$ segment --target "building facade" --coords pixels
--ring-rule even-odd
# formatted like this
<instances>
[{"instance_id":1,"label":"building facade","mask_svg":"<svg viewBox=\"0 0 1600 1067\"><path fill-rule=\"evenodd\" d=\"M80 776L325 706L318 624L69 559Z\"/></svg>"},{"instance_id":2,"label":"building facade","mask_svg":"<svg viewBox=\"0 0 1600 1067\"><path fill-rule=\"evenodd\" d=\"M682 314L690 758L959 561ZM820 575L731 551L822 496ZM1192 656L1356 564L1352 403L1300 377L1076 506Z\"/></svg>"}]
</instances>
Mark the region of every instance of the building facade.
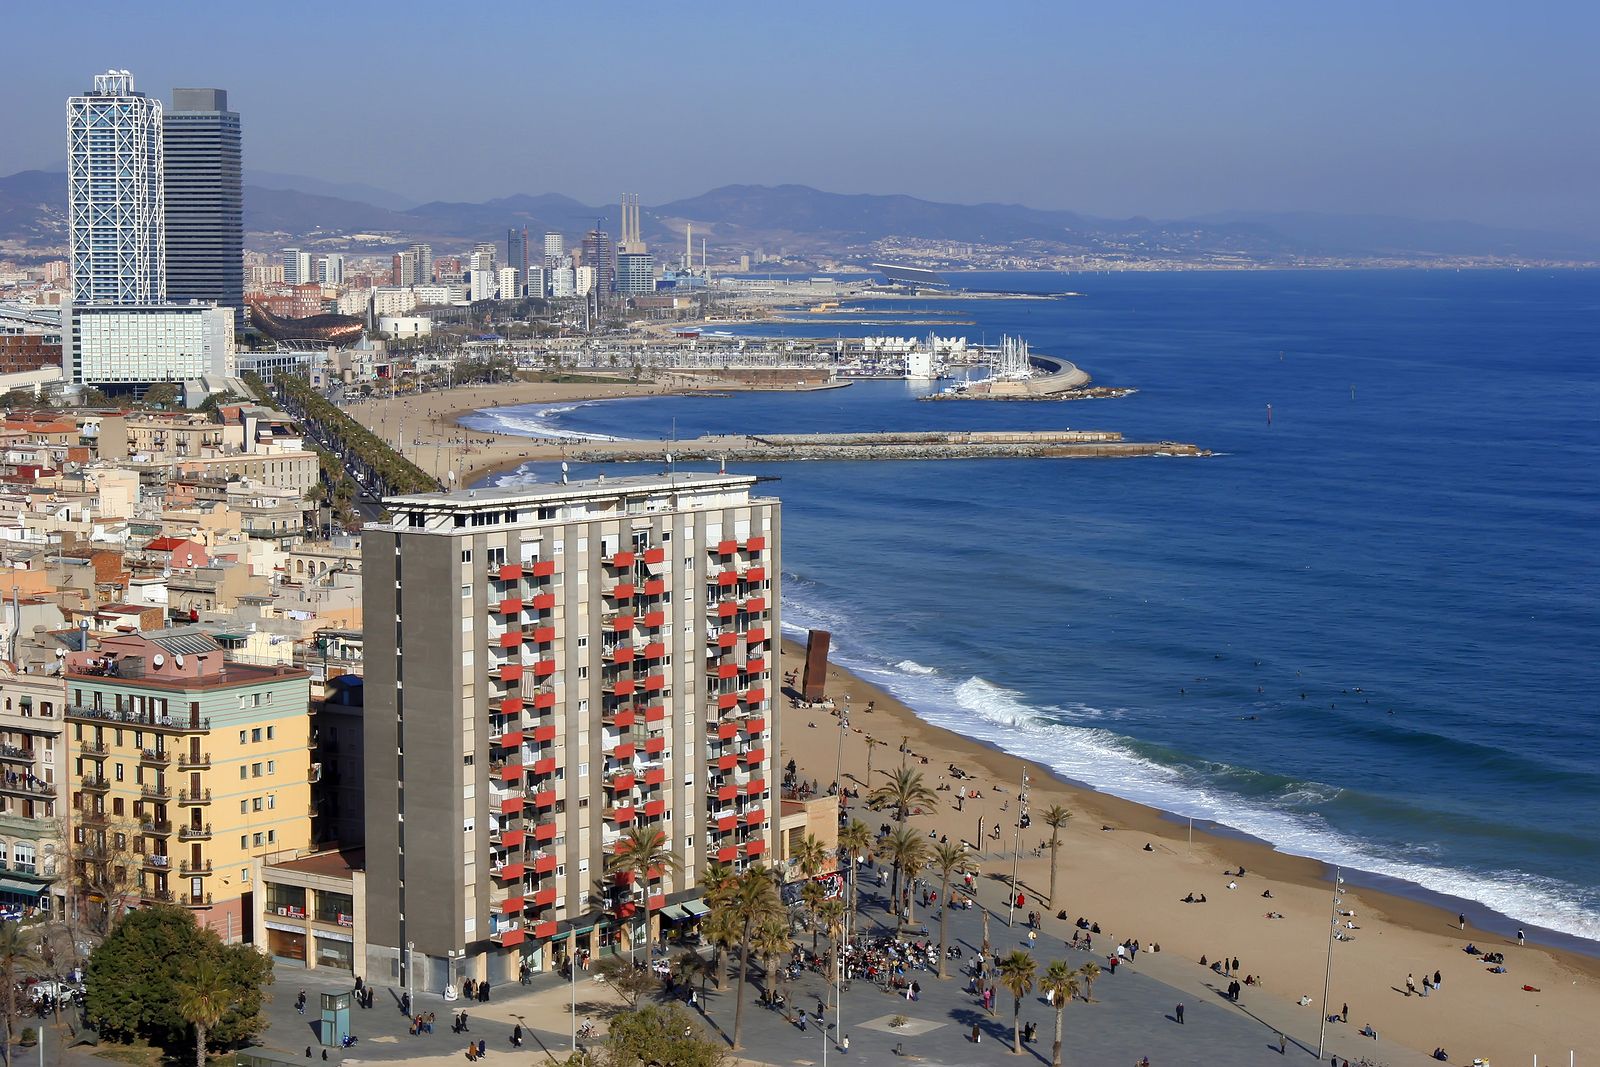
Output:
<instances>
[{"instance_id":1,"label":"building facade","mask_svg":"<svg viewBox=\"0 0 1600 1067\"><path fill-rule=\"evenodd\" d=\"M560 232L549 231L544 234L543 241L543 265L547 271L551 271L560 266L565 253L564 237Z\"/></svg>"},{"instance_id":2,"label":"building facade","mask_svg":"<svg viewBox=\"0 0 1600 1067\"><path fill-rule=\"evenodd\" d=\"M167 289L169 300L207 302L234 309L236 322L243 313L243 237L242 146L239 114L229 111L225 89L173 89L173 107L163 115Z\"/></svg>"},{"instance_id":3,"label":"building facade","mask_svg":"<svg viewBox=\"0 0 1600 1067\"><path fill-rule=\"evenodd\" d=\"M605 867L618 839L632 826L659 829L682 866L648 886L651 911L691 895L711 861L743 866L765 859L777 825L776 724L769 711L778 635L779 503L753 495L754 476L683 474L392 498L390 524L367 526L363 535L368 975L438 988L449 969L498 981L550 966L574 950L624 940L647 890Z\"/></svg>"},{"instance_id":4,"label":"building facade","mask_svg":"<svg viewBox=\"0 0 1600 1067\"><path fill-rule=\"evenodd\" d=\"M71 360L68 374L74 383L102 386L136 386L159 382L180 382L206 376L231 377L236 375L236 350L233 309L199 304L173 304L106 306L81 306L74 304L66 308Z\"/></svg>"},{"instance_id":5,"label":"building facade","mask_svg":"<svg viewBox=\"0 0 1600 1067\"><path fill-rule=\"evenodd\" d=\"M64 664L68 758L71 762L73 843L78 865L104 854L134 872L127 890L131 901L169 901L195 910L197 920L230 941L249 937L247 897L253 892L252 861L258 857L307 848L311 840L309 674L289 666L254 666L230 661L216 639L194 627L183 627L106 637L97 652L69 653Z\"/></svg>"},{"instance_id":6,"label":"building facade","mask_svg":"<svg viewBox=\"0 0 1600 1067\"><path fill-rule=\"evenodd\" d=\"M6 672L0 673L0 906L44 909L62 915L68 886L60 880L59 864L66 800L65 692L60 677Z\"/></svg>"},{"instance_id":7,"label":"building facade","mask_svg":"<svg viewBox=\"0 0 1600 1067\"><path fill-rule=\"evenodd\" d=\"M630 295L652 294L656 287L654 256L647 252L629 252L617 254L616 291L621 294Z\"/></svg>"},{"instance_id":8,"label":"building facade","mask_svg":"<svg viewBox=\"0 0 1600 1067\"><path fill-rule=\"evenodd\" d=\"M164 201L163 120L161 102L135 91L132 73L122 69L95 76L91 92L69 98L67 105L69 261L73 305L142 305L159 303L167 299Z\"/></svg>"},{"instance_id":9,"label":"building facade","mask_svg":"<svg viewBox=\"0 0 1600 1067\"><path fill-rule=\"evenodd\" d=\"M595 289L601 293L609 293L615 290L616 276L616 262L610 237L606 232L596 229L588 232L582 240L582 259L583 265L592 267L595 272Z\"/></svg>"}]
</instances>

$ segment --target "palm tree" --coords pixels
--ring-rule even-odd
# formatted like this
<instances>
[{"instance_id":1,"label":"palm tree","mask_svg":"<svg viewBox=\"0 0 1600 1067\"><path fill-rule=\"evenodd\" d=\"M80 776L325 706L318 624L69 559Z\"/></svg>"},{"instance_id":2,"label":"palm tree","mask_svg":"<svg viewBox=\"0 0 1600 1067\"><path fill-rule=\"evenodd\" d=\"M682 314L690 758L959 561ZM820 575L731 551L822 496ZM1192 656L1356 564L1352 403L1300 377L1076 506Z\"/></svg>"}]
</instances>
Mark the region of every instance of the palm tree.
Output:
<instances>
[{"instance_id":1,"label":"palm tree","mask_svg":"<svg viewBox=\"0 0 1600 1067\"><path fill-rule=\"evenodd\" d=\"M801 887L801 899L807 925L811 927L813 935L813 953L815 953L817 940L820 932L819 923L819 910L826 897L826 892L821 883L811 879Z\"/></svg>"},{"instance_id":2,"label":"palm tree","mask_svg":"<svg viewBox=\"0 0 1600 1067\"><path fill-rule=\"evenodd\" d=\"M615 844L613 854L607 859L607 874L631 874L635 881L642 884L644 889L643 920L643 939L646 945L648 959L651 936L650 919L650 881L667 871L676 872L681 871L681 860L672 852L667 834L657 826L636 825L628 829Z\"/></svg>"},{"instance_id":3,"label":"palm tree","mask_svg":"<svg viewBox=\"0 0 1600 1067\"><path fill-rule=\"evenodd\" d=\"M918 838L921 847L912 851L903 861L904 866L903 873L905 884L909 887L914 887L916 881L922 872L928 868L932 857L932 850L926 838ZM908 890L907 920L914 923L915 894Z\"/></svg>"},{"instance_id":4,"label":"palm tree","mask_svg":"<svg viewBox=\"0 0 1600 1067\"><path fill-rule=\"evenodd\" d=\"M871 735L866 735L864 740L867 748L867 777L866 784L869 790L872 790L873 772L873 751L875 747L885 746L888 742L875 738Z\"/></svg>"},{"instance_id":5,"label":"palm tree","mask_svg":"<svg viewBox=\"0 0 1600 1067\"><path fill-rule=\"evenodd\" d=\"M1059 831L1071 817L1070 812L1060 805L1052 805L1043 815L1043 821L1053 831L1049 843L1051 857L1051 864L1049 888L1049 899L1052 906L1057 906L1057 874L1058 852L1061 841Z\"/></svg>"},{"instance_id":6,"label":"palm tree","mask_svg":"<svg viewBox=\"0 0 1600 1067\"><path fill-rule=\"evenodd\" d=\"M947 946L947 932L948 914L951 904L949 889L951 877L975 869L975 864L965 848L961 844L945 841L933 847L930 868L940 871L941 877L940 947L937 976L942 979L946 977L945 969Z\"/></svg>"},{"instance_id":7,"label":"palm tree","mask_svg":"<svg viewBox=\"0 0 1600 1067\"><path fill-rule=\"evenodd\" d=\"M772 919L784 920L785 915L776 884L768 871L757 863L740 875L734 889L721 904L738 931L737 941L741 948L736 993L735 1019L732 1049L736 1051L741 1047L743 1001L753 943L752 933Z\"/></svg>"},{"instance_id":8,"label":"palm tree","mask_svg":"<svg viewBox=\"0 0 1600 1067\"><path fill-rule=\"evenodd\" d=\"M4 985L4 998L6 1057L9 1062L12 1033L12 1022L16 1008L15 1002L19 969L43 965L36 955L37 947L31 934L24 929L19 922L0 922L0 980Z\"/></svg>"},{"instance_id":9,"label":"palm tree","mask_svg":"<svg viewBox=\"0 0 1600 1067\"><path fill-rule=\"evenodd\" d=\"M1055 961L1048 966L1040 982L1040 990L1049 996L1055 1011L1055 1027L1051 1067L1061 1067L1061 1056L1063 1040L1064 1010L1069 1001L1076 998L1080 991L1080 974L1063 961Z\"/></svg>"},{"instance_id":10,"label":"palm tree","mask_svg":"<svg viewBox=\"0 0 1600 1067\"><path fill-rule=\"evenodd\" d=\"M792 850L790 860L806 878L814 878L822 872L827 862L827 850L820 839L808 833L804 835Z\"/></svg>"},{"instance_id":11,"label":"palm tree","mask_svg":"<svg viewBox=\"0 0 1600 1067\"><path fill-rule=\"evenodd\" d=\"M858 905L858 887L857 882L858 866L861 860L870 854L873 841L871 830L862 820L853 818L838 834L839 848L849 860L849 915L853 921Z\"/></svg>"},{"instance_id":12,"label":"palm tree","mask_svg":"<svg viewBox=\"0 0 1600 1067\"><path fill-rule=\"evenodd\" d=\"M206 1067L207 1034L223 1016L237 997L238 991L228 979L216 960L209 954L203 953L193 960L184 978L176 985L178 1013L196 1028L196 1067Z\"/></svg>"},{"instance_id":13,"label":"palm tree","mask_svg":"<svg viewBox=\"0 0 1600 1067\"><path fill-rule=\"evenodd\" d=\"M999 982L1014 996L1014 1012L1013 1023L1014 1037L1013 1054L1021 1054L1020 1030L1020 1002L1035 987L1036 963L1031 955L1019 949L1014 950L999 962Z\"/></svg>"},{"instance_id":14,"label":"palm tree","mask_svg":"<svg viewBox=\"0 0 1600 1067\"><path fill-rule=\"evenodd\" d=\"M890 806L895 809L897 821L904 823L913 809L918 807L931 808L937 805L937 794L926 785L922 773L904 766L889 773L889 780L869 794L868 801L876 806Z\"/></svg>"},{"instance_id":15,"label":"palm tree","mask_svg":"<svg viewBox=\"0 0 1600 1067\"><path fill-rule=\"evenodd\" d=\"M1094 982L1102 973L1102 969L1096 962L1090 961L1080 968L1084 988L1083 990L1085 1002L1092 1003L1092 986Z\"/></svg>"},{"instance_id":16,"label":"palm tree","mask_svg":"<svg viewBox=\"0 0 1600 1067\"><path fill-rule=\"evenodd\" d=\"M902 878L908 868L914 865L919 869L926 864L927 843L925 839L914 830L902 827L880 841L880 849L894 864L893 895L890 911L899 914L899 903L902 891Z\"/></svg>"},{"instance_id":17,"label":"palm tree","mask_svg":"<svg viewBox=\"0 0 1600 1067\"><path fill-rule=\"evenodd\" d=\"M833 980L835 970L840 964L843 945L846 910L843 900L838 898L829 898L820 904L817 917L822 927L828 934L832 947L829 980Z\"/></svg>"},{"instance_id":18,"label":"palm tree","mask_svg":"<svg viewBox=\"0 0 1600 1067\"><path fill-rule=\"evenodd\" d=\"M747 950L760 955L764 962L766 971L765 998L770 1002L777 991L782 972L781 968L783 955L792 948L793 942L787 921L779 916L772 916L763 921L754 931L753 939Z\"/></svg>"},{"instance_id":19,"label":"palm tree","mask_svg":"<svg viewBox=\"0 0 1600 1067\"><path fill-rule=\"evenodd\" d=\"M719 902L708 896L707 900L713 909L704 922L703 933L714 949L709 970L715 981L717 989L721 990L725 986L726 969L724 958L740 940L741 928L726 908L717 906ZM702 995L705 988L702 982Z\"/></svg>"},{"instance_id":20,"label":"palm tree","mask_svg":"<svg viewBox=\"0 0 1600 1067\"><path fill-rule=\"evenodd\" d=\"M690 986L698 976L700 981L702 998L704 993L706 979L712 968L712 963L693 949L684 949L677 958L674 965L674 972L679 980Z\"/></svg>"}]
</instances>

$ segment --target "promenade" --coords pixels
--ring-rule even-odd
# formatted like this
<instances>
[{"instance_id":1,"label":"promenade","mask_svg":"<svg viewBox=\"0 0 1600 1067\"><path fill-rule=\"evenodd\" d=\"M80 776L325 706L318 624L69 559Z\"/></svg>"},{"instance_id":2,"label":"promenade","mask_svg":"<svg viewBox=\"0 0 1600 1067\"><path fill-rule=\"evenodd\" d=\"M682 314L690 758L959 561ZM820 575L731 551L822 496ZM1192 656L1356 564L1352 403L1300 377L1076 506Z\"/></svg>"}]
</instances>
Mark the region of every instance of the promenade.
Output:
<instances>
[{"instance_id":1,"label":"promenade","mask_svg":"<svg viewBox=\"0 0 1600 1067\"><path fill-rule=\"evenodd\" d=\"M1359 1020L1328 1026L1327 1053L1315 1061L1319 1003L1300 1008L1246 992L1238 1005L1222 995L1228 980L1195 966L1195 962L1143 951L1111 974L1105 956L1121 938L1113 929L1095 937L1095 955L1069 948L1070 924L1047 918L1038 940L1029 942L1020 911L1016 927L1006 927L1006 884L996 873L1009 870L1009 854L984 855L976 893L979 904L990 909L991 950L1003 956L1017 947L1033 953L1040 973L1056 958L1075 967L1094 959L1105 969L1093 987L1093 1003L1077 1000L1066 1008L1063 1063L1075 1065L1133 1065L1146 1056L1155 1067L1206 1062L1246 1065L1329 1062L1328 1056L1408 1067L1434 1062L1408 1049L1358 1035ZM1002 992L991 1016L969 992L964 969L982 946L981 912L976 908L951 912L949 942L962 948L962 959L949 961L950 978L940 981L931 971L912 973L923 989L916 1003L858 978L843 993L842 1016L849 1052L838 1049L832 996L822 975L808 972L784 987L791 1010L814 1011L819 997L827 996L828 1033L810 1024L805 1031L759 1001L765 970L753 963L745 996L742 1058L748 1062L807 1067L827 1061L883 1063L901 1059L930 1066L1049 1062L1055 1011L1037 994L1024 998L1021 1021L1037 1025L1037 1039L1018 1057L1011 1053L1012 997ZM576 987L552 975L540 975L531 985L495 987L488 1003L445 1002L437 990L418 993L413 1011L436 1012L438 1022L432 1035L411 1036L399 1006L399 990L379 987L376 1008L351 1014L358 1045L349 1050L329 1050L330 1063L462 1062L468 1038L483 1040L491 1060L514 1064L545 1062L545 1051L562 1060L571 1047L570 1002L576 996L579 1020L590 1018L603 1030L605 1015L621 1006L593 971L578 973ZM351 988L334 974L279 967L269 1010L270 1028L262 1044L301 1059L308 1044L320 1063L315 1024L317 993ZM726 1041L734 1026L736 964L721 991L708 985L701 1018L706 1029ZM875 869L863 868L859 933L868 939L887 932L885 902L875 884ZM463 1006L470 1012L468 1035L450 1033L450 1019ZM304 988L311 1002L305 1017L294 1011L295 993ZM511 1048L511 1027L520 1021L525 1031L522 1049ZM938 923L918 909L933 942L937 943ZM910 1022L897 1030L888 1024L898 1014ZM1186 1005L1183 1025L1173 1017L1178 1003ZM1286 1053L1279 1053L1279 1032L1286 1034ZM801 933L796 942L809 946L810 933ZM970 1041L974 1023L982 1040Z\"/></svg>"}]
</instances>

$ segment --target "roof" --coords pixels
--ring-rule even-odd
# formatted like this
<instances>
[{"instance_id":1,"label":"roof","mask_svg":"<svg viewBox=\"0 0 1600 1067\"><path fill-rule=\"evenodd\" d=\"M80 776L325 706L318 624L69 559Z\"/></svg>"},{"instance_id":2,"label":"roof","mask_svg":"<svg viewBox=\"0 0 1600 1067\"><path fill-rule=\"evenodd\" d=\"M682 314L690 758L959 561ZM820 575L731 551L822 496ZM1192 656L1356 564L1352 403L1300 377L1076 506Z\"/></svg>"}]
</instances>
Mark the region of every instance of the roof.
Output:
<instances>
[{"instance_id":1,"label":"roof","mask_svg":"<svg viewBox=\"0 0 1600 1067\"><path fill-rule=\"evenodd\" d=\"M220 650L221 646L210 634L195 627L178 627L157 631L146 631L141 635L173 655L196 655Z\"/></svg>"},{"instance_id":2,"label":"roof","mask_svg":"<svg viewBox=\"0 0 1600 1067\"><path fill-rule=\"evenodd\" d=\"M190 543L186 538L163 536L148 543L143 547L147 550L156 551L172 551L182 545Z\"/></svg>"},{"instance_id":3,"label":"roof","mask_svg":"<svg viewBox=\"0 0 1600 1067\"><path fill-rule=\"evenodd\" d=\"M360 848L316 853L295 859L267 864L270 868L331 877L346 877L355 871L365 871L364 850Z\"/></svg>"},{"instance_id":4,"label":"roof","mask_svg":"<svg viewBox=\"0 0 1600 1067\"><path fill-rule=\"evenodd\" d=\"M623 496L635 493L722 488L734 489L749 488L758 481L755 475L734 475L698 472L683 472L666 475L632 476L506 487L488 487L447 492L404 495L384 498L384 505L391 507L489 507Z\"/></svg>"}]
</instances>

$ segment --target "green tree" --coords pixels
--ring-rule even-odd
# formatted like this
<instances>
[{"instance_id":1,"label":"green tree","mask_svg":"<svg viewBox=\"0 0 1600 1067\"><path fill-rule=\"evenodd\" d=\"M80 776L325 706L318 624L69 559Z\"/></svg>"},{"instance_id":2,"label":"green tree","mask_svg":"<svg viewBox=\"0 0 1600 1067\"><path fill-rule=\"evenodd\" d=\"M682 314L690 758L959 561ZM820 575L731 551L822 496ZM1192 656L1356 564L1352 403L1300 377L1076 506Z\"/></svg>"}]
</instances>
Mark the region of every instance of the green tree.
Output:
<instances>
[{"instance_id":1,"label":"green tree","mask_svg":"<svg viewBox=\"0 0 1600 1067\"><path fill-rule=\"evenodd\" d=\"M912 876L910 872L913 868L920 870L925 866L928 852L927 840L917 832L907 827L900 827L879 842L880 853L890 860L894 869L891 911L898 915L903 885L908 884Z\"/></svg>"},{"instance_id":2,"label":"green tree","mask_svg":"<svg viewBox=\"0 0 1600 1067\"><path fill-rule=\"evenodd\" d=\"M946 977L945 969L947 948L947 924L951 905L950 888L951 878L976 869L976 864L963 845L958 842L944 841L933 847L929 866L940 873L941 879L940 902L940 949L937 975L942 979Z\"/></svg>"},{"instance_id":3,"label":"green tree","mask_svg":"<svg viewBox=\"0 0 1600 1067\"><path fill-rule=\"evenodd\" d=\"M1022 999L1034 988L1036 972L1036 961L1026 952L1018 948L999 961L998 970L998 983L1014 996L1013 1036L1013 1054L1021 1054L1020 1028L1020 1007Z\"/></svg>"},{"instance_id":4,"label":"green tree","mask_svg":"<svg viewBox=\"0 0 1600 1067\"><path fill-rule=\"evenodd\" d=\"M157 406L170 407L177 405L180 401L180 394L177 385L170 382L160 382L149 387L145 392L142 398L143 403L147 406L153 407Z\"/></svg>"},{"instance_id":5,"label":"green tree","mask_svg":"<svg viewBox=\"0 0 1600 1067\"><path fill-rule=\"evenodd\" d=\"M177 1009L180 1015L194 1027L196 1047L196 1067L206 1067L207 1036L211 1028L216 1026L227 1012L236 994L219 960L208 952L191 960L184 976L176 985Z\"/></svg>"},{"instance_id":6,"label":"green tree","mask_svg":"<svg viewBox=\"0 0 1600 1067\"><path fill-rule=\"evenodd\" d=\"M38 957L38 943L33 933L15 922L2 922L0 926L0 982L4 982L4 1032L7 1051L11 1047L16 1004L17 985L20 979L19 972L29 968L43 966Z\"/></svg>"},{"instance_id":7,"label":"green tree","mask_svg":"<svg viewBox=\"0 0 1600 1067\"><path fill-rule=\"evenodd\" d=\"M1061 1058L1064 1028L1064 1011L1069 1001L1076 998L1080 991L1080 974L1063 961L1055 961L1048 966L1039 983L1040 990L1050 997L1055 1011L1055 1025L1051 1067L1061 1067Z\"/></svg>"},{"instance_id":8,"label":"green tree","mask_svg":"<svg viewBox=\"0 0 1600 1067\"><path fill-rule=\"evenodd\" d=\"M740 875L734 888L721 905L739 931L740 959L736 989L735 1019L732 1047L736 1052L741 1046L743 1000L748 977L748 966L753 947L753 933L771 919L784 917L784 910L774 881L768 870L756 863Z\"/></svg>"},{"instance_id":9,"label":"green tree","mask_svg":"<svg viewBox=\"0 0 1600 1067\"><path fill-rule=\"evenodd\" d=\"M1058 854L1061 841L1059 830L1072 818L1070 812L1060 805L1052 805L1042 816L1044 822L1051 830L1051 837L1049 843L1051 864L1050 868L1049 899L1052 907L1057 907L1057 890Z\"/></svg>"},{"instance_id":10,"label":"green tree","mask_svg":"<svg viewBox=\"0 0 1600 1067\"><path fill-rule=\"evenodd\" d=\"M827 860L827 850L820 840L812 834L806 833L792 850L791 861L806 878L814 878L823 871Z\"/></svg>"},{"instance_id":11,"label":"green tree","mask_svg":"<svg viewBox=\"0 0 1600 1067\"><path fill-rule=\"evenodd\" d=\"M805 882L801 888L801 897L806 925L811 928L813 935L813 953L815 953L820 932L820 908L826 897L826 892L821 883L813 879Z\"/></svg>"},{"instance_id":12,"label":"green tree","mask_svg":"<svg viewBox=\"0 0 1600 1067\"><path fill-rule=\"evenodd\" d=\"M622 957L609 957L597 966L597 974L605 979L607 987L618 994L629 1008L636 1007L640 999L655 992L660 983L649 968L640 968Z\"/></svg>"},{"instance_id":13,"label":"green tree","mask_svg":"<svg viewBox=\"0 0 1600 1067\"><path fill-rule=\"evenodd\" d=\"M937 805L937 794L926 783L921 772L907 767L901 767L889 773L889 780L872 791L867 800L876 807L891 807L895 809L897 821L904 823L913 809L920 807L930 809Z\"/></svg>"},{"instance_id":14,"label":"green tree","mask_svg":"<svg viewBox=\"0 0 1600 1067\"><path fill-rule=\"evenodd\" d=\"M645 943L648 958L651 939L650 914L650 882L666 872L677 872L681 870L681 861L672 851L666 833L657 827L634 824L628 829L616 843L613 854L608 860L608 874L631 874L636 884L642 884L644 889L644 901L641 911L643 922L642 939Z\"/></svg>"},{"instance_id":15,"label":"green tree","mask_svg":"<svg viewBox=\"0 0 1600 1067\"><path fill-rule=\"evenodd\" d=\"M871 853L873 838L870 828L861 820L852 818L848 824L839 831L838 840L840 850L848 862L848 890L850 894L848 911L852 922L858 907L858 867L861 861Z\"/></svg>"},{"instance_id":16,"label":"green tree","mask_svg":"<svg viewBox=\"0 0 1600 1067\"><path fill-rule=\"evenodd\" d=\"M729 864L713 861L708 867L702 881L704 899L711 910L702 929L713 950L709 970L719 990L723 988L725 979L724 954L736 943L740 930L721 905L731 896L738 881L738 874Z\"/></svg>"},{"instance_id":17,"label":"green tree","mask_svg":"<svg viewBox=\"0 0 1600 1067\"><path fill-rule=\"evenodd\" d=\"M710 1039L692 1015L675 1004L661 1005L647 1004L637 1008L624 1011L611 1018L605 1043L594 1055L594 1062L603 1067L640 1067L651 1064L661 1064L673 1067L725 1067L732 1063L732 1057L721 1043Z\"/></svg>"},{"instance_id":18,"label":"green tree","mask_svg":"<svg viewBox=\"0 0 1600 1067\"><path fill-rule=\"evenodd\" d=\"M763 960L765 968L765 985L764 996L769 1002L777 992L783 975L782 965L784 957L794 946L787 919L775 915L767 918L755 929L751 949Z\"/></svg>"},{"instance_id":19,"label":"green tree","mask_svg":"<svg viewBox=\"0 0 1600 1067\"><path fill-rule=\"evenodd\" d=\"M1098 963L1091 961L1082 966L1079 971L1082 978L1085 1003L1092 1003L1092 985L1102 973L1102 969Z\"/></svg>"},{"instance_id":20,"label":"green tree","mask_svg":"<svg viewBox=\"0 0 1600 1067\"><path fill-rule=\"evenodd\" d=\"M831 949L829 973L828 977L831 982L839 965L844 938L844 932L846 917L846 905L842 899L836 897L825 900L819 905L817 919L830 940Z\"/></svg>"}]
</instances>

